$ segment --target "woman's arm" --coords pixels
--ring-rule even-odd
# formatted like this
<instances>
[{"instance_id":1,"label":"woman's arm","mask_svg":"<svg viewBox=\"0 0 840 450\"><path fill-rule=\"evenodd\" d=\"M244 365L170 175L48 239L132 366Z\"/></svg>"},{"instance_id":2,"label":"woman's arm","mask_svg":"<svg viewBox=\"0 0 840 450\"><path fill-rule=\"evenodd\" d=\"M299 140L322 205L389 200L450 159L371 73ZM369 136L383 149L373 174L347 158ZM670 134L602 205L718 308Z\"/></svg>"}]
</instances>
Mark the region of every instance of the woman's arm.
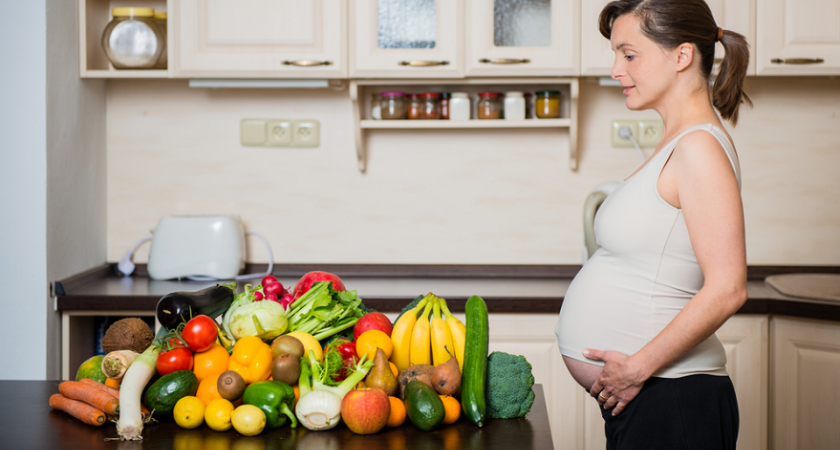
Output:
<instances>
[{"instance_id":1,"label":"woman's arm","mask_svg":"<svg viewBox=\"0 0 840 450\"><path fill-rule=\"evenodd\" d=\"M709 133L699 131L683 136L662 173L658 185L662 198L682 210L694 252L704 276L704 285L665 328L638 352L630 356L618 352L595 350L584 350L585 357L606 362L603 371L590 390L591 396L596 397L604 390L605 408L613 408L613 415L619 414L639 392L645 380L702 342L717 330L746 300L746 264L743 213L739 188L731 165L720 143Z\"/></svg>"}]
</instances>

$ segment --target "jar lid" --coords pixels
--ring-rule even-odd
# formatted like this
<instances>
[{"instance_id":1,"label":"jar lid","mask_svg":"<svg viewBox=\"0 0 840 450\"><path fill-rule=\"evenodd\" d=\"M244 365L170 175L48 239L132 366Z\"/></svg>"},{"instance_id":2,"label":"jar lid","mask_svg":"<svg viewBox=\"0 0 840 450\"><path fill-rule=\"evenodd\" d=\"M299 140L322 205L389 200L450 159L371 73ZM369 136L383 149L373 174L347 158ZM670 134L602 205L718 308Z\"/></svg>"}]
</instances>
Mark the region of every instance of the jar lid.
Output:
<instances>
[{"instance_id":1,"label":"jar lid","mask_svg":"<svg viewBox=\"0 0 840 450\"><path fill-rule=\"evenodd\" d=\"M451 92L452 98L468 98L468 94L465 92L453 92L452 94Z\"/></svg>"},{"instance_id":2,"label":"jar lid","mask_svg":"<svg viewBox=\"0 0 840 450\"><path fill-rule=\"evenodd\" d=\"M157 20L167 20L167 12L165 11L155 11L154 14L154 18Z\"/></svg>"},{"instance_id":3,"label":"jar lid","mask_svg":"<svg viewBox=\"0 0 840 450\"><path fill-rule=\"evenodd\" d=\"M505 93L506 98L507 97L523 97L523 92L519 91L509 91Z\"/></svg>"},{"instance_id":4,"label":"jar lid","mask_svg":"<svg viewBox=\"0 0 840 450\"><path fill-rule=\"evenodd\" d=\"M383 92L379 95L384 96L392 96L396 97L400 96L404 96L406 94L403 92L399 92L393 91L395 92Z\"/></svg>"},{"instance_id":5,"label":"jar lid","mask_svg":"<svg viewBox=\"0 0 840 450\"><path fill-rule=\"evenodd\" d=\"M496 92L481 92L477 94L480 97L498 97L500 94Z\"/></svg>"},{"instance_id":6,"label":"jar lid","mask_svg":"<svg viewBox=\"0 0 840 450\"><path fill-rule=\"evenodd\" d=\"M550 96L548 95L555 96L559 96L561 92L557 91L538 91L537 90L536 95L541 96Z\"/></svg>"},{"instance_id":7,"label":"jar lid","mask_svg":"<svg viewBox=\"0 0 840 450\"><path fill-rule=\"evenodd\" d=\"M440 95L441 99L446 99L451 98L451 94L448 92L442 92L444 93L440 93Z\"/></svg>"},{"instance_id":8,"label":"jar lid","mask_svg":"<svg viewBox=\"0 0 840 450\"><path fill-rule=\"evenodd\" d=\"M421 94L415 93L409 93L411 94L406 94L412 99L417 99L420 95Z\"/></svg>"},{"instance_id":9,"label":"jar lid","mask_svg":"<svg viewBox=\"0 0 840 450\"><path fill-rule=\"evenodd\" d=\"M155 12L153 8L124 7L118 8L112 8L112 17L154 17Z\"/></svg>"},{"instance_id":10,"label":"jar lid","mask_svg":"<svg viewBox=\"0 0 840 450\"><path fill-rule=\"evenodd\" d=\"M436 98L440 97L440 94L436 93L424 93L420 96L427 98Z\"/></svg>"}]
</instances>

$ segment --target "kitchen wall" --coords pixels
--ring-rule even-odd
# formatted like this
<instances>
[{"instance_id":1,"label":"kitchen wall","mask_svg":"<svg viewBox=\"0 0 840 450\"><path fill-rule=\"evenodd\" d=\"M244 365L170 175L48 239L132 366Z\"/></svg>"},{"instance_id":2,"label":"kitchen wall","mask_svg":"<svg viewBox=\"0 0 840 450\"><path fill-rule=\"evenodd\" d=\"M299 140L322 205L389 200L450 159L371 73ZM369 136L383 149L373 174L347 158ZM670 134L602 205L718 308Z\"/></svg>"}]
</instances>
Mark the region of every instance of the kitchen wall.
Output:
<instances>
[{"instance_id":1,"label":"kitchen wall","mask_svg":"<svg viewBox=\"0 0 840 450\"><path fill-rule=\"evenodd\" d=\"M373 130L369 135L369 170L363 175L356 168L351 104L346 90L190 89L184 80L110 80L107 89L107 161L108 261L116 261L164 215L228 213L241 215L247 229L264 233L272 245L275 262L579 264L581 257L582 203L591 188L604 181L620 180L642 162L635 151L609 147L609 120L656 117L654 112L628 112L618 88L600 87L594 79L582 79L580 93L580 170L568 170L568 134L560 130ZM756 108L744 111L740 123L731 132L741 157L749 264L840 264L840 212L836 199L840 184L836 171L840 166L840 80L827 78L751 78L746 86ZM241 118L313 118L321 121L321 147L313 149L252 148L239 146L238 125ZM249 241L249 261L265 262L268 258L259 240ZM149 245L139 249L134 261L146 261Z\"/></svg>"}]
</instances>

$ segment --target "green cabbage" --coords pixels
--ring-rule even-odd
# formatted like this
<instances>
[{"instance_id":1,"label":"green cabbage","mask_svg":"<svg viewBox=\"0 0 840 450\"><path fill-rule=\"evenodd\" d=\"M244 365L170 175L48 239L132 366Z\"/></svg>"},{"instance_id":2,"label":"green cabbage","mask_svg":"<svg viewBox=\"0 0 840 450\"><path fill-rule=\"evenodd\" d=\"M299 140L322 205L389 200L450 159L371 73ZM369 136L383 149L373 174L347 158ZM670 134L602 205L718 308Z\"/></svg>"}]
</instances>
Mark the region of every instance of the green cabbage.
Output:
<instances>
[{"instance_id":1,"label":"green cabbage","mask_svg":"<svg viewBox=\"0 0 840 450\"><path fill-rule=\"evenodd\" d=\"M234 338L238 340L247 336L255 336L265 340L271 340L281 335L287 330L288 322L285 308L275 301L267 300L244 304L235 309L232 314L229 324L231 332Z\"/></svg>"}]
</instances>

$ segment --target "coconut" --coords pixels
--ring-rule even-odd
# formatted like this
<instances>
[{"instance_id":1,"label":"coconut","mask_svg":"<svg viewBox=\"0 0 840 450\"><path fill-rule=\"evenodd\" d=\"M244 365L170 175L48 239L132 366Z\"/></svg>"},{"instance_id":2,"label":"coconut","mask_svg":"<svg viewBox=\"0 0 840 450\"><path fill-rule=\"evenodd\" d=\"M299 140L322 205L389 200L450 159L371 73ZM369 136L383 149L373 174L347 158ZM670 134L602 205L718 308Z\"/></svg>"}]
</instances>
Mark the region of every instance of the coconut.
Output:
<instances>
[{"instance_id":1,"label":"coconut","mask_svg":"<svg viewBox=\"0 0 840 450\"><path fill-rule=\"evenodd\" d=\"M103 350L106 354L113 351L124 350L131 350L142 354L154 340L154 333L145 321L139 318L125 318L117 321L108 328L102 340L102 346Z\"/></svg>"}]
</instances>

